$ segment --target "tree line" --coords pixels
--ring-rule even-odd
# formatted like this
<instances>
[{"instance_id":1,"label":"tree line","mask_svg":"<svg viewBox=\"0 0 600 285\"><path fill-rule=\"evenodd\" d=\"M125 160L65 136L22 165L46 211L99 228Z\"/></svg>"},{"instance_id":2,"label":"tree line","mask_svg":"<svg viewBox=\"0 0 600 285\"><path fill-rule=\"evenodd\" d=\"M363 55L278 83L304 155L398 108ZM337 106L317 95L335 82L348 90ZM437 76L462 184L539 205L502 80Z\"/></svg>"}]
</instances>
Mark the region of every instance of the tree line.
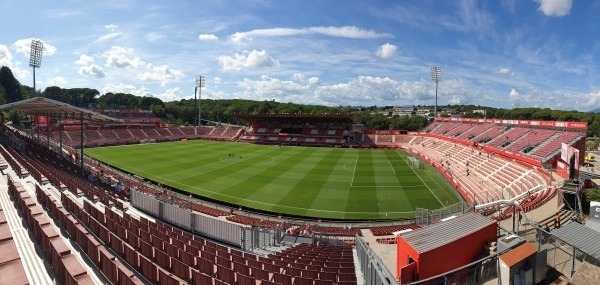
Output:
<instances>
[{"instance_id":1,"label":"tree line","mask_svg":"<svg viewBox=\"0 0 600 285\"><path fill-rule=\"evenodd\" d=\"M122 93L110 93L100 94L99 90L88 88L64 88L52 86L39 91L20 83L13 75L11 70L4 65L0 70L0 104L9 103L38 96L46 97L80 107L103 110L110 109L131 109L152 110L155 115L168 123L176 125L194 125L198 116L198 105L194 99L182 99L178 101L164 102L160 98L139 96ZM420 116L401 117L397 116L388 116L386 110L390 110L394 106L340 106L332 107L316 105L288 103L272 101L258 101L238 99L202 99L200 103L201 117L204 122L210 121L233 124L241 124L245 123L234 116L238 114L343 114L351 116L355 123L364 124L366 129L392 129L414 131L424 128L429 122L428 118ZM525 108L503 109L472 105L449 105L447 106L438 106L440 110L452 110L452 112L441 113L447 116L454 115L469 118L494 118L528 120L577 121L588 122L587 136L592 137L600 137L600 114L593 112L563 111L546 108ZM7 117L16 119L16 114L8 112ZM485 110L485 115L479 111Z\"/></svg>"}]
</instances>

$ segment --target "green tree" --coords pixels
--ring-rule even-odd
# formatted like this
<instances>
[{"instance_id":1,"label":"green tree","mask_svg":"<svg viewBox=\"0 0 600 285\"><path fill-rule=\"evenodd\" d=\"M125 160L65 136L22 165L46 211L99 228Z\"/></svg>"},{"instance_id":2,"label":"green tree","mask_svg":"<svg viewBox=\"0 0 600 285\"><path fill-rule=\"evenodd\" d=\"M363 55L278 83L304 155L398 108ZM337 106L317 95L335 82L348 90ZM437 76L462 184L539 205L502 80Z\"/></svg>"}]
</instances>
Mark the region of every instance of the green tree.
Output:
<instances>
[{"instance_id":1,"label":"green tree","mask_svg":"<svg viewBox=\"0 0 600 285\"><path fill-rule=\"evenodd\" d=\"M585 193L586 200L589 202L590 201L596 201L600 202L600 191L599 189L589 188L590 189L586 189L584 193Z\"/></svg>"},{"instance_id":2,"label":"green tree","mask_svg":"<svg viewBox=\"0 0 600 285\"><path fill-rule=\"evenodd\" d=\"M4 90L4 98L3 103L10 103L15 102L21 100L21 85L17 79L14 76L11 70L5 66L0 67L0 86L2 86Z\"/></svg>"}]
</instances>

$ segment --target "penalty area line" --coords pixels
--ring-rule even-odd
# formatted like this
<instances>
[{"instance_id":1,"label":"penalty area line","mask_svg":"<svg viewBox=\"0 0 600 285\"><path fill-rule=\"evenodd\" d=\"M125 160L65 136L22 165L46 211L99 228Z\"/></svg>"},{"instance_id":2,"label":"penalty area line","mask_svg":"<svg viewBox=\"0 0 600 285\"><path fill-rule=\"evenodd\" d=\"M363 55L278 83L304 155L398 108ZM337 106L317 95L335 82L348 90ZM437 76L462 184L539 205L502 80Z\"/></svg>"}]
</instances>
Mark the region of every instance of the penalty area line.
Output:
<instances>
[{"instance_id":1,"label":"penalty area line","mask_svg":"<svg viewBox=\"0 0 600 285\"><path fill-rule=\"evenodd\" d=\"M443 207L445 206L441 200L437 197L433 191L423 180L419 174L417 174L413 167L410 166L408 162L404 159L403 159L405 163L413 172L420 180L432 194L438 201L441 205ZM401 157L403 157L397 152L399 151L396 151L397 155Z\"/></svg>"}]
</instances>

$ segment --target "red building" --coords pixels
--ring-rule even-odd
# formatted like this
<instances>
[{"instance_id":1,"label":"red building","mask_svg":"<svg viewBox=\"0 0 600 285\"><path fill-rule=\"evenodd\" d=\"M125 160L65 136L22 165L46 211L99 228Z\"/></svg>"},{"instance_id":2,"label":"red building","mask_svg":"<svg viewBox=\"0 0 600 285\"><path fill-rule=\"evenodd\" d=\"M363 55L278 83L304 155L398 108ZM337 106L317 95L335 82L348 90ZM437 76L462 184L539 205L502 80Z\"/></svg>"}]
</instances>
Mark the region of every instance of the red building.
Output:
<instances>
[{"instance_id":1,"label":"red building","mask_svg":"<svg viewBox=\"0 0 600 285\"><path fill-rule=\"evenodd\" d=\"M497 225L495 221L476 213L469 213L413 231L405 233L397 237L397 266L396 277L403 284L432 277L455 269L472 262L484 252L484 247L488 242L497 241Z\"/></svg>"}]
</instances>

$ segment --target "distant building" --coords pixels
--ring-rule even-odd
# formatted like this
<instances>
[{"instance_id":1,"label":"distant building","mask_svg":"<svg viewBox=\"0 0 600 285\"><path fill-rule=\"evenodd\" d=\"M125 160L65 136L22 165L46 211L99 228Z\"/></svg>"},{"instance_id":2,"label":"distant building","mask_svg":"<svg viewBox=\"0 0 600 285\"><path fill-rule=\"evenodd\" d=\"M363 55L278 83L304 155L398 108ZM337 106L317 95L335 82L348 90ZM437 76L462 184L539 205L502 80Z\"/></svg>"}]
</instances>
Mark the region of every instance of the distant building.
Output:
<instances>
[{"instance_id":1,"label":"distant building","mask_svg":"<svg viewBox=\"0 0 600 285\"><path fill-rule=\"evenodd\" d=\"M414 115L419 116L427 117L433 111L429 108L419 107L405 107L395 106L391 111L391 116L409 117Z\"/></svg>"},{"instance_id":2,"label":"distant building","mask_svg":"<svg viewBox=\"0 0 600 285\"><path fill-rule=\"evenodd\" d=\"M475 109L477 110L473 110L472 113L477 114L482 114L485 118L486 114L486 110L484 109Z\"/></svg>"}]
</instances>

